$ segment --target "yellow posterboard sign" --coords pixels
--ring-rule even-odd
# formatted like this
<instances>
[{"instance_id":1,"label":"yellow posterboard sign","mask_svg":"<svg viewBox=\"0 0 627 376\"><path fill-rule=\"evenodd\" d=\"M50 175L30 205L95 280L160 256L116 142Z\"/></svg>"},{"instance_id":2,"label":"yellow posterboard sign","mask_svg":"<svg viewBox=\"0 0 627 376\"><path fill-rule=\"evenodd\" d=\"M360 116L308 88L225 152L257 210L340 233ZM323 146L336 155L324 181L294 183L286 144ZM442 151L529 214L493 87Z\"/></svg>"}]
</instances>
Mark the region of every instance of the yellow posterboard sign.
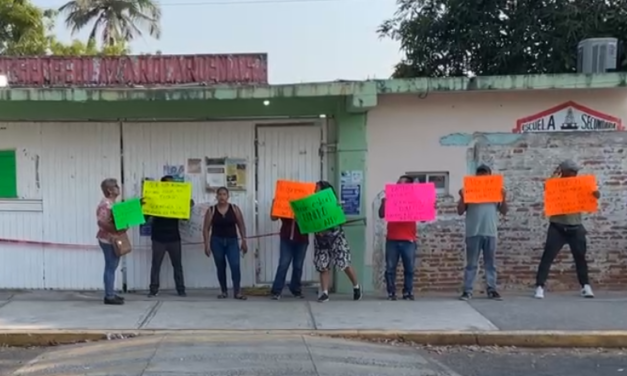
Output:
<instances>
[{"instance_id":1,"label":"yellow posterboard sign","mask_svg":"<svg viewBox=\"0 0 627 376\"><path fill-rule=\"evenodd\" d=\"M191 208L190 204L192 192L192 183L168 182L144 181L143 186L143 201L144 199L143 212L146 215L155 216L168 218L189 219L191 212Z\"/></svg>"}]
</instances>

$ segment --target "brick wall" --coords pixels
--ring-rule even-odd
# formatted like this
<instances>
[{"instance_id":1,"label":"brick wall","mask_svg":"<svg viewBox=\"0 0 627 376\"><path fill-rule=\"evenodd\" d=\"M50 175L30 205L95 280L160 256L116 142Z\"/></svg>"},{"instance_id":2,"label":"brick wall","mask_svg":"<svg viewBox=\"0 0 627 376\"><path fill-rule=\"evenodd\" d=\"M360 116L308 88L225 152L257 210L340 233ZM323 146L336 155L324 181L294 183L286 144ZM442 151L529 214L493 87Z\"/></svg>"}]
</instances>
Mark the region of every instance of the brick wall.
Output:
<instances>
[{"instance_id":1,"label":"brick wall","mask_svg":"<svg viewBox=\"0 0 627 376\"><path fill-rule=\"evenodd\" d=\"M547 221L543 214L543 180L549 176L560 161L569 158L578 162L583 168L580 174L592 174L596 175L601 195L599 213L585 216L584 224L588 231L588 255L590 276L593 287L605 289L627 289L627 196L623 193L627 187L627 134L613 132L609 133L566 133L521 135L517 141L504 145L491 145L481 141L468 151L468 158L477 162L489 164L495 173L504 175L510 208L510 212L500 223L497 255L498 281L501 290L530 290L534 284L536 271L544 245ZM456 196L441 198L438 204L438 221L419 226L419 261L416 290L460 290L465 257L464 252L464 218L456 215ZM546 287L553 290L577 289L578 285L570 251L567 244L554 263ZM384 224L379 220L375 225L375 280L382 289ZM476 294L484 290L483 272L477 277ZM399 266L397 283L402 283L402 274ZM380 196L373 205L378 208Z\"/></svg>"}]
</instances>

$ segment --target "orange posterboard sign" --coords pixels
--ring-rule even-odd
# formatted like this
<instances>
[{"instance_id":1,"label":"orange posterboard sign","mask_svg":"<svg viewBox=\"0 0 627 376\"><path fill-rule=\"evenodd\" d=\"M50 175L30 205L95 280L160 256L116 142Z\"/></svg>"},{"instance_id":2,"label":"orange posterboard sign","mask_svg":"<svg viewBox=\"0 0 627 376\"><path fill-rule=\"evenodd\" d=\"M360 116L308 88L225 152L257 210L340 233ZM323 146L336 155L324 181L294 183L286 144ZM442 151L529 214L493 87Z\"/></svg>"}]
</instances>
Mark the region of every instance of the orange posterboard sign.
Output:
<instances>
[{"instance_id":1,"label":"orange posterboard sign","mask_svg":"<svg viewBox=\"0 0 627 376\"><path fill-rule=\"evenodd\" d=\"M485 175L483 176L468 176L464 177L464 181L463 194L465 203L499 203L503 201L503 196L502 192L503 186L503 175Z\"/></svg>"},{"instance_id":2,"label":"orange posterboard sign","mask_svg":"<svg viewBox=\"0 0 627 376\"><path fill-rule=\"evenodd\" d=\"M563 178L550 178L546 180L545 185L544 199L545 215L549 216L587 212L596 212L598 209L598 201L592 194L597 188L595 176L591 175L582 176Z\"/></svg>"},{"instance_id":3,"label":"orange posterboard sign","mask_svg":"<svg viewBox=\"0 0 627 376\"><path fill-rule=\"evenodd\" d=\"M307 183L282 180L277 180L274 201L271 212L271 216L282 218L294 218L294 214L290 205L290 201L301 199L311 195L315 193L315 183Z\"/></svg>"}]
</instances>

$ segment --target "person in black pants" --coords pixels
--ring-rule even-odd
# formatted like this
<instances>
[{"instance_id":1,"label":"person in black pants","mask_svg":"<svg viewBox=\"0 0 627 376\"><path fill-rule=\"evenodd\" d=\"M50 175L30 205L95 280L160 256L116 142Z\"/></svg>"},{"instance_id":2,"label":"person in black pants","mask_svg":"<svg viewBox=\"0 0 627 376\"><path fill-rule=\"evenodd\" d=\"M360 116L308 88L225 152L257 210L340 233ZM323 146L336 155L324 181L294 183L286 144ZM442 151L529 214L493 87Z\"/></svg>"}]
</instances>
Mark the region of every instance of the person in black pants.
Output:
<instances>
[{"instance_id":1,"label":"person in black pants","mask_svg":"<svg viewBox=\"0 0 627 376\"><path fill-rule=\"evenodd\" d=\"M150 218L151 224L152 258L149 292L149 297L155 297L159 294L160 276L160 271L165 254L168 253L173 268L175 285L178 295L183 297L186 296L183 271L182 262L182 251L181 238L179 230L179 219L159 217L154 216ZM174 181L173 177L168 175L162 178L160 182L170 182ZM195 205L192 199L190 206Z\"/></svg>"},{"instance_id":2,"label":"person in black pants","mask_svg":"<svg viewBox=\"0 0 627 376\"><path fill-rule=\"evenodd\" d=\"M568 244L574 259L578 281L581 287L581 295L586 298L593 298L594 294L589 283L588 271L588 267L586 259L587 245L586 230L582 223L582 213L574 213L570 214L556 215L549 218L549 224L545 246L537 272L535 298L540 299L544 299L544 285L548 277L551 265L558 254L566 243ZM567 160L562 162L554 172L553 177L562 177L564 178L577 176L580 167L572 160ZM591 193L595 200L601 196L598 190L595 190Z\"/></svg>"},{"instance_id":3,"label":"person in black pants","mask_svg":"<svg viewBox=\"0 0 627 376\"><path fill-rule=\"evenodd\" d=\"M217 204L209 209L205 217L203 229L204 242L205 246L205 253L209 258L213 254L217 271L217 275L221 290L221 294L217 298L224 299L228 297L226 266L228 262L230 268L233 285L233 298L240 300L245 300L247 299L241 292L240 249L243 254L247 253L248 249L246 241L246 229L243 218L243 214L238 206L228 202L229 196L229 190L225 187L221 187L217 189ZM238 228L241 240L241 244L238 240Z\"/></svg>"}]
</instances>

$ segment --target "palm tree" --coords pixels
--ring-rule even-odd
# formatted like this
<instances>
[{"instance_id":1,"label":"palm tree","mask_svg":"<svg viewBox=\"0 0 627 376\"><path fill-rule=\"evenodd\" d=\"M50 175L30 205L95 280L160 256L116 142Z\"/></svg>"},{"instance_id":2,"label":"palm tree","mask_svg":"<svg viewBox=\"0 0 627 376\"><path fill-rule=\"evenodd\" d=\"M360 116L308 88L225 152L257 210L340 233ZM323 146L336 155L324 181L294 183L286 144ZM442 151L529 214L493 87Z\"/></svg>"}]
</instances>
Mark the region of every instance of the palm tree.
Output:
<instances>
[{"instance_id":1,"label":"palm tree","mask_svg":"<svg viewBox=\"0 0 627 376\"><path fill-rule=\"evenodd\" d=\"M65 23L74 35L92 22L94 23L89 36L89 40L95 40L100 33L103 46L112 46L119 42L127 43L136 38L141 36L147 31L150 36L159 39L161 32L160 26L161 12L159 5L152 0L71 0L59 8L60 12L65 14Z\"/></svg>"}]
</instances>

